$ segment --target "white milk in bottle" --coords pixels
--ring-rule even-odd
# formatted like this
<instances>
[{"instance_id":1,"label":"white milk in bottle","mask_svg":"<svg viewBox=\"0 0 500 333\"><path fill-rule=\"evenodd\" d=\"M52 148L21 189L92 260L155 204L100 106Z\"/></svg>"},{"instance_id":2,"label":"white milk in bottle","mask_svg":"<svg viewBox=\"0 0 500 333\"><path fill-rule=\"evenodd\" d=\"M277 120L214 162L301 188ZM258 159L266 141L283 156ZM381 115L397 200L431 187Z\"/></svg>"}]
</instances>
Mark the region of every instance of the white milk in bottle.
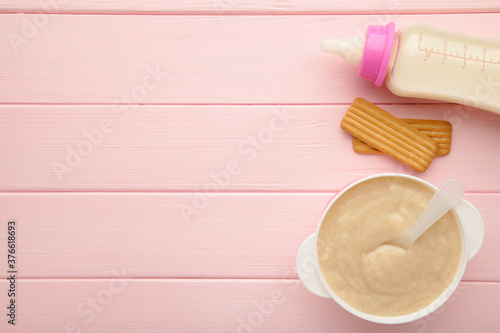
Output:
<instances>
[{"instance_id":1,"label":"white milk in bottle","mask_svg":"<svg viewBox=\"0 0 500 333\"><path fill-rule=\"evenodd\" d=\"M413 22L403 26L399 31L395 32L394 22L384 26L369 26L365 35L344 39L326 38L322 43L323 50L343 56L347 60L358 67L358 76L374 81L378 87L385 81L386 85L394 94L402 96L432 99L462 104L500 113L500 41L486 38L470 36L434 27L425 23Z\"/></svg>"}]
</instances>

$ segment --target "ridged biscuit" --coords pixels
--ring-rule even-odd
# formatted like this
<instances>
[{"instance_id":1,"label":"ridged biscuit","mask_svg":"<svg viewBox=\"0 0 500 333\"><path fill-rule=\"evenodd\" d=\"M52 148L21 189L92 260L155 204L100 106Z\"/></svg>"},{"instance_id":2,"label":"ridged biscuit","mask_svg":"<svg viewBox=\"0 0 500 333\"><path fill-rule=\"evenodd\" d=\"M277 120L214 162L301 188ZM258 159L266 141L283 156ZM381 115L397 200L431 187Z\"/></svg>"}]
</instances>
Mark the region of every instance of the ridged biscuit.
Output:
<instances>
[{"instance_id":1,"label":"ridged biscuit","mask_svg":"<svg viewBox=\"0 0 500 333\"><path fill-rule=\"evenodd\" d=\"M405 164L419 172L424 172L429 166L439 149L437 144L425 134L416 129L405 122L377 106L362 98L356 98L347 111L341 123L342 129L357 138L373 147Z\"/></svg>"},{"instance_id":2,"label":"ridged biscuit","mask_svg":"<svg viewBox=\"0 0 500 333\"><path fill-rule=\"evenodd\" d=\"M400 118L404 121L421 132L429 136L432 140L438 144L439 149L436 156L444 156L450 153L452 140L452 125L449 121L420 119ZM354 151L361 154L383 154L382 152L374 148L362 141L354 137L353 136L352 143Z\"/></svg>"}]
</instances>

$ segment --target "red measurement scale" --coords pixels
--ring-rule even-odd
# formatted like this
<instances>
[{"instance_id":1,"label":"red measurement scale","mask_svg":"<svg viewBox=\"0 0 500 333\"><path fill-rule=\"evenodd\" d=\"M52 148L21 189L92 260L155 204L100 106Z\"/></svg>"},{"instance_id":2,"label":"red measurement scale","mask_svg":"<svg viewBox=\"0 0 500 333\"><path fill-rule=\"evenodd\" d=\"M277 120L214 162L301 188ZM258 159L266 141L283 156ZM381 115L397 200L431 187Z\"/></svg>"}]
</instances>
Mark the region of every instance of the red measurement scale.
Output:
<instances>
[{"instance_id":1,"label":"red measurement scale","mask_svg":"<svg viewBox=\"0 0 500 333\"><path fill-rule=\"evenodd\" d=\"M481 71L483 72L486 71L486 64L500 65L500 57L494 59L493 57L487 57L488 51L488 47L483 47L481 51L481 55L473 54L470 50L469 45L465 44L462 44L463 51L461 52L454 50L449 50L449 44L448 40L442 40L443 49L438 49L434 50L434 48L423 45L424 36L422 32L419 35L419 39L418 50L424 53L423 61L428 61L432 54L443 57L441 62L444 66L448 57L459 59L463 59L462 68L465 69L468 61L482 63Z\"/></svg>"}]
</instances>

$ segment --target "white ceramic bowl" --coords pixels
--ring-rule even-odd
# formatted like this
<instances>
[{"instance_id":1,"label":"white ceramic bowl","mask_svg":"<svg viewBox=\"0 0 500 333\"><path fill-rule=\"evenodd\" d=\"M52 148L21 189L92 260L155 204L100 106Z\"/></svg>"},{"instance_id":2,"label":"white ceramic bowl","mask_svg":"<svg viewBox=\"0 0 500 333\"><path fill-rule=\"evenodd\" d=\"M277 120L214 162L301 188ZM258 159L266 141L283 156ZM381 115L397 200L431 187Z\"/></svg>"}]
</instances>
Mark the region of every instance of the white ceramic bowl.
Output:
<instances>
[{"instance_id":1,"label":"white ceramic bowl","mask_svg":"<svg viewBox=\"0 0 500 333\"><path fill-rule=\"evenodd\" d=\"M461 236L461 242L462 246L460 262L454 279L445 291L433 302L427 307L416 312L401 316L384 317L364 313L350 306L337 296L324 279L317 257L316 245L318 232L327 213L337 199L345 192L354 186L369 179L384 177L401 177L411 179L419 182L435 190L438 188L420 178L403 174L387 173L385 174L379 174L367 177L350 184L337 194L329 203L325 209L318 225L316 232L308 237L301 245L298 252L296 262L297 270L300 280L308 290L317 295L322 297L334 299L338 304L351 313L363 319L374 322L386 324L397 324L410 322L421 318L431 313L444 304L453 293L460 282L465 270L467 262L475 256L483 243L485 232L483 219L477 209L469 202L463 199L451 210L458 222Z\"/></svg>"}]
</instances>

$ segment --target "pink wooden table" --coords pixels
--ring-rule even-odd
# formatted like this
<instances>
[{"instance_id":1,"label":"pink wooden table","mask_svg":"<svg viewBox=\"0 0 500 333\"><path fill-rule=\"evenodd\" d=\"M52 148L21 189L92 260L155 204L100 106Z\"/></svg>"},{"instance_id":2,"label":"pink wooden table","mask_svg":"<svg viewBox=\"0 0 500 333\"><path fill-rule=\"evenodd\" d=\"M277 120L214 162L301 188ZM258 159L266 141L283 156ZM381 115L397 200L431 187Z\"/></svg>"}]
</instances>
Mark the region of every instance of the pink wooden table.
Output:
<instances>
[{"instance_id":1,"label":"pink wooden table","mask_svg":"<svg viewBox=\"0 0 500 333\"><path fill-rule=\"evenodd\" d=\"M1 0L0 5L0 280L0 332L248 332L500 332L500 174L500 115L431 101L401 98L356 77L354 69L319 49L319 42L327 35L345 37L364 30L368 24L404 23L418 20L461 31L493 37L500 33L500 5L498 1L302 0L113 0ZM381 172L415 173L393 160L379 156L359 156L352 151L349 136L338 127L346 108L359 95L399 116L449 120L455 126L452 154L436 159L426 173L417 175L437 185L448 176L460 178L467 188L466 198L479 208L486 223L486 237L481 251L469 264L463 280L454 296L433 315L409 324L386 326L366 322L346 312L332 301L310 294L299 282L295 268L295 255L303 239L314 231L325 204L343 186L359 178ZM8 325L9 290L7 221L16 221L16 326Z\"/></svg>"}]
</instances>

